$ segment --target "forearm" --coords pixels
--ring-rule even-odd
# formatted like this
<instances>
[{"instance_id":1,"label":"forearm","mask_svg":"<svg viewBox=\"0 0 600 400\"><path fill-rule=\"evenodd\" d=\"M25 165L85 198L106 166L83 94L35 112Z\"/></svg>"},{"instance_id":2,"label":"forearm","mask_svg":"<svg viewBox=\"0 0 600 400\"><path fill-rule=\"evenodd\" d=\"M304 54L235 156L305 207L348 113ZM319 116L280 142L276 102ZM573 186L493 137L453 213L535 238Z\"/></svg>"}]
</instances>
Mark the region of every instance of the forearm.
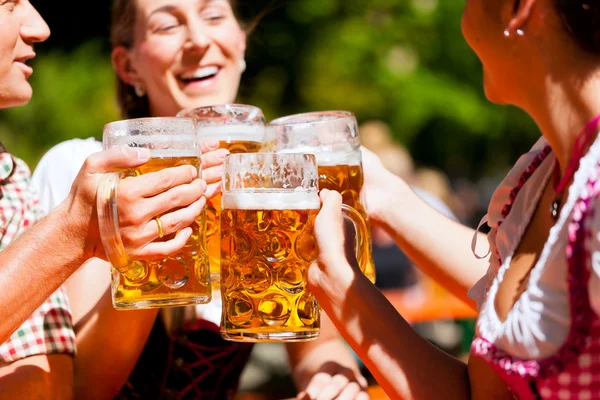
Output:
<instances>
[{"instance_id":1,"label":"forearm","mask_svg":"<svg viewBox=\"0 0 600 400\"><path fill-rule=\"evenodd\" d=\"M52 213L33 226L29 230L0 253L0 322L0 342L3 342L58 288L85 259L83 241L76 236L75 228L71 225L66 208L59 207L56 211Z\"/></svg>"},{"instance_id":2,"label":"forearm","mask_svg":"<svg viewBox=\"0 0 600 400\"><path fill-rule=\"evenodd\" d=\"M417 334L377 289L361 274L350 273L333 277L318 269L311 290L317 295L322 306L347 341L353 348L391 398L416 399L443 398L464 400L470 398L469 382L466 365L443 352ZM350 267L335 270L352 271Z\"/></svg>"},{"instance_id":3,"label":"forearm","mask_svg":"<svg viewBox=\"0 0 600 400\"><path fill-rule=\"evenodd\" d=\"M112 398L118 394L129 377L135 366L145 345L157 315L157 310L118 311L113 308L110 289L104 295L89 314L76 325L76 340L78 352L75 362L75 397L84 399L103 399Z\"/></svg>"},{"instance_id":4,"label":"forearm","mask_svg":"<svg viewBox=\"0 0 600 400\"><path fill-rule=\"evenodd\" d=\"M286 346L292 371L292 375L299 391L304 391L314 376L320 372L323 372L331 374L344 372L348 375L361 376L360 370L356 359L353 355L328 316L324 312L321 315L321 333L319 339L313 341L294 343L288 343Z\"/></svg>"},{"instance_id":5,"label":"forearm","mask_svg":"<svg viewBox=\"0 0 600 400\"><path fill-rule=\"evenodd\" d=\"M475 231L447 217L431 207L414 193L405 183L394 177L395 181L390 182L389 189L377 208L379 211L371 215L374 222L380 224L394 239L398 245L419 268L464 301L474 305L467 295L468 290L485 274L489 263L487 259L478 260L472 252L471 243ZM483 247L487 248L487 240L484 234L479 234L478 243Z\"/></svg>"}]
</instances>

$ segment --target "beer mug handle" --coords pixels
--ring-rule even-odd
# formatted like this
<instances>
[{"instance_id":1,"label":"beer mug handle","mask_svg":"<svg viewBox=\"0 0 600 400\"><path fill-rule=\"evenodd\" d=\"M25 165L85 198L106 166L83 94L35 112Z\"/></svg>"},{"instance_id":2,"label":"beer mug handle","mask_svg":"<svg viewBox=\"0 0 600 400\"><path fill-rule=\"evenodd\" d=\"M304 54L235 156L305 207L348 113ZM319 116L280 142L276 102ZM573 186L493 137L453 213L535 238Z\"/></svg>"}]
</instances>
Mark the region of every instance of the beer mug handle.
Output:
<instances>
[{"instance_id":1,"label":"beer mug handle","mask_svg":"<svg viewBox=\"0 0 600 400\"><path fill-rule=\"evenodd\" d=\"M364 256L369 254L370 251L369 246L369 230L366 222L362 215L354 208L345 204L342 204L342 212L345 218L349 219L352 223L356 232L355 245L356 258L359 264L360 270L364 273L367 269L368 257Z\"/></svg>"},{"instance_id":2,"label":"beer mug handle","mask_svg":"<svg viewBox=\"0 0 600 400\"><path fill-rule=\"evenodd\" d=\"M97 207L99 230L102 242L107 259L119 272L133 282L142 279L147 275L146 266L142 263L131 260L127 254L122 241L118 219L117 200L118 188L121 178L122 173L106 173L102 178L97 191Z\"/></svg>"}]
</instances>

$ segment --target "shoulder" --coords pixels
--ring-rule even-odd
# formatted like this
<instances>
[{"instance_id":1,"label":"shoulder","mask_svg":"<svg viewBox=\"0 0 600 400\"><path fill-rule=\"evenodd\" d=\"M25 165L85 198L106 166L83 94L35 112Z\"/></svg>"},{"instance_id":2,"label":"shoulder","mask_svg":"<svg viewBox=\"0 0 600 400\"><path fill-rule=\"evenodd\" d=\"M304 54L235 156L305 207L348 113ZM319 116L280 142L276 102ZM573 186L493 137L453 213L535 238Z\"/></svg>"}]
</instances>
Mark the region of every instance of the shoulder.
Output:
<instances>
[{"instance_id":1,"label":"shoulder","mask_svg":"<svg viewBox=\"0 0 600 400\"><path fill-rule=\"evenodd\" d=\"M63 168L73 167L78 170L89 155L102 150L102 143L93 138L89 138L87 139L74 139L63 142L53 147L43 156L38 165L36 172L42 167Z\"/></svg>"}]
</instances>

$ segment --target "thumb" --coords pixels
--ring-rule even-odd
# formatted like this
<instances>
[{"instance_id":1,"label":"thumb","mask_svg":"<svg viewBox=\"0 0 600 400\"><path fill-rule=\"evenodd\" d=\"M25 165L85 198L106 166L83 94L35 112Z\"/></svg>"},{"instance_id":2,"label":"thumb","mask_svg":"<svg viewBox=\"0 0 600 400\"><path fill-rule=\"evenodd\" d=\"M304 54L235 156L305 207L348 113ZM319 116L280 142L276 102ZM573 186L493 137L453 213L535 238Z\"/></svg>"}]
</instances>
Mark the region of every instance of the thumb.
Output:
<instances>
[{"instance_id":1,"label":"thumb","mask_svg":"<svg viewBox=\"0 0 600 400\"><path fill-rule=\"evenodd\" d=\"M125 168L132 168L137 167L147 162L150 158L150 150L143 148L121 147L116 147L110 149L95 153L89 156L86 161L83 168L87 174L91 174L106 173L116 169Z\"/></svg>"},{"instance_id":2,"label":"thumb","mask_svg":"<svg viewBox=\"0 0 600 400\"><path fill-rule=\"evenodd\" d=\"M322 207L315 221L315 233L318 246L322 252L327 252L333 249L337 250L343 247L344 236L343 231L343 221L341 209L342 205L342 197L338 192L325 189L321 189L320 194L322 202Z\"/></svg>"}]
</instances>

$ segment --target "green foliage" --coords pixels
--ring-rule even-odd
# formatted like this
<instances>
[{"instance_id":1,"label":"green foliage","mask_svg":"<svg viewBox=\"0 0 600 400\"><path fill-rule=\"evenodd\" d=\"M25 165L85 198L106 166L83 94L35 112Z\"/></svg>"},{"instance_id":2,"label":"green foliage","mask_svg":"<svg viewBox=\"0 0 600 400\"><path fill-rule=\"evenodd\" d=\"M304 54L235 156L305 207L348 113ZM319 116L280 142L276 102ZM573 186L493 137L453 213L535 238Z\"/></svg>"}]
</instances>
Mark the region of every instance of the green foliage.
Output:
<instances>
[{"instance_id":1,"label":"green foliage","mask_svg":"<svg viewBox=\"0 0 600 400\"><path fill-rule=\"evenodd\" d=\"M375 119L387 122L396 139L408 147L418 163L444 168L452 177L467 176L472 178L503 171L533 143L538 134L532 122L519 110L491 105L483 95L481 65L462 37L459 25L464 2L432 0L281 0L277 8L264 18L250 37L247 57L248 69L245 73L239 101L262 107L268 118L299 112L328 109L346 109L355 112L360 122ZM0 112L0 140L33 165L47 149L58 142L75 137L101 136L103 123L119 118L114 103L114 79L108 52L98 42L90 42L71 53L53 52L40 55L32 80L35 95L28 106ZM252 7L260 9L268 0L252 0Z\"/></svg>"},{"instance_id":2,"label":"green foliage","mask_svg":"<svg viewBox=\"0 0 600 400\"><path fill-rule=\"evenodd\" d=\"M99 43L89 42L71 54L57 52L41 55L35 64L31 82L34 92L31 102L26 106L3 110L0 116L0 139L13 153L26 160L33 167L48 149L59 142L73 138L101 137L103 125L112 120L118 119L118 113L115 106L113 84L114 80L112 67L108 56L100 51Z\"/></svg>"}]
</instances>

